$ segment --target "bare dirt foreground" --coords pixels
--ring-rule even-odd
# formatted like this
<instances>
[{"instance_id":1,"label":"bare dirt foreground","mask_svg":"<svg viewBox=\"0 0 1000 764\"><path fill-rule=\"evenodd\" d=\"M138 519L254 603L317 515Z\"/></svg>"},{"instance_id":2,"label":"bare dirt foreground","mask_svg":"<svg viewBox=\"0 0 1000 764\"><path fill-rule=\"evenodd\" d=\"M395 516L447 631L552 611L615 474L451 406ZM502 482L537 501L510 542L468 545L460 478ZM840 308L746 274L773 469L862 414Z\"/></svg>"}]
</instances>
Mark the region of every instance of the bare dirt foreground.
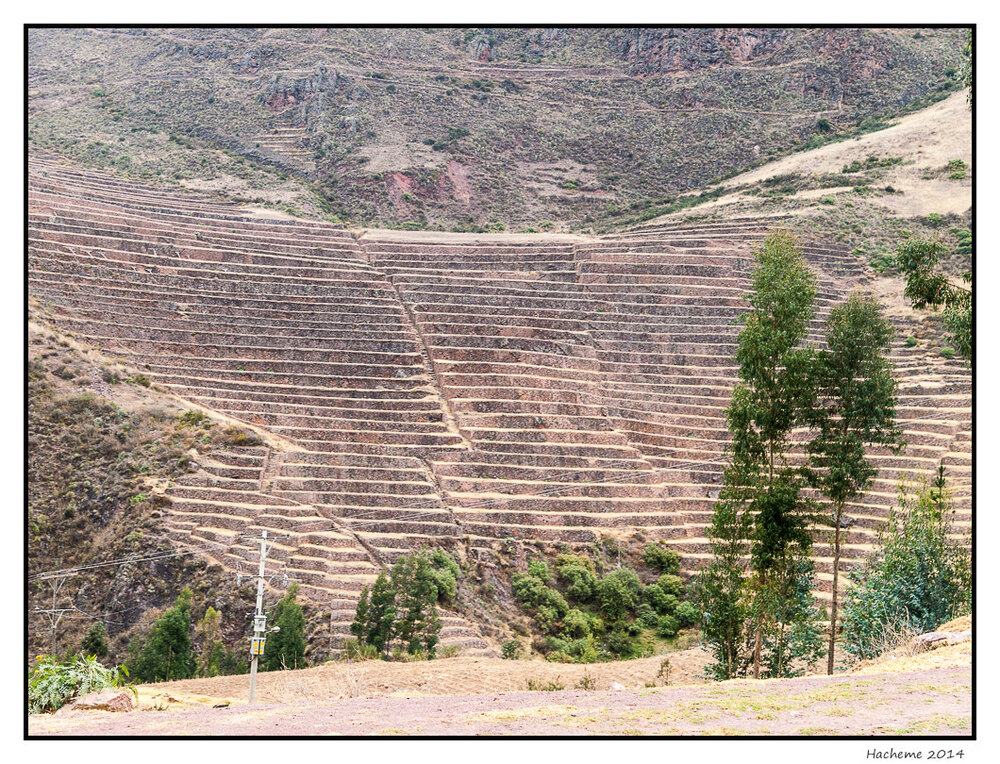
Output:
<instances>
[{"instance_id":1,"label":"bare dirt foreground","mask_svg":"<svg viewBox=\"0 0 1000 764\"><path fill-rule=\"evenodd\" d=\"M284 702L273 702L280 688L274 681L260 704L250 707L243 701L212 708L210 696L188 696L175 711L169 704L149 704L149 699L202 688L195 680L141 688L141 706L152 710L129 713L85 712L29 717L29 735L158 736L246 735L513 736L548 735L853 735L971 735L971 643L966 642L914 658L900 659L865 668L856 673L785 680L746 681L680 686L601 689L600 666L589 666L587 676L596 681L598 689L549 691L480 691L475 694L430 694L409 688L378 696L375 683L368 697L318 698L320 668L301 685L285 673ZM427 664L383 664L377 669L400 674L398 687L412 687L410 676L424 675L427 690L447 691L435 682L436 675L458 676L474 668L483 683L492 685L511 662L485 659L454 659ZM534 663L536 670L556 668L567 688L574 686L567 670L583 668ZM224 681L225 690L234 677L200 681L200 685ZM548 671L538 673L540 679L548 682Z\"/></svg>"}]
</instances>

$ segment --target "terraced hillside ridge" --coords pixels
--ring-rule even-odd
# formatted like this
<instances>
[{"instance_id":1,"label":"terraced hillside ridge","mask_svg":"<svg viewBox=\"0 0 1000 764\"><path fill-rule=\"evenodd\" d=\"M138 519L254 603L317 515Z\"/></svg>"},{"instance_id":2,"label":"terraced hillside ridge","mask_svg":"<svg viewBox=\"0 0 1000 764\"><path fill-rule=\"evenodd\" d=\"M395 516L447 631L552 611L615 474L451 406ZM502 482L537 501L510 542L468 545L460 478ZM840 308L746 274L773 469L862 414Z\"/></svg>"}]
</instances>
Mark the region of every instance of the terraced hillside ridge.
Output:
<instances>
[{"instance_id":1,"label":"terraced hillside ridge","mask_svg":"<svg viewBox=\"0 0 1000 764\"><path fill-rule=\"evenodd\" d=\"M611 215L640 211L834 135L875 128L899 113L925 106L961 88L960 66L966 30L951 28L628 28L394 28L84 28L27 30L30 143L140 179L157 178L279 208L371 226L460 230L592 226Z\"/></svg>"},{"instance_id":2,"label":"terraced hillside ridge","mask_svg":"<svg viewBox=\"0 0 1000 764\"><path fill-rule=\"evenodd\" d=\"M274 434L273 445L234 449L202 464L200 473L170 488L166 522L177 543L216 544L215 559L235 570L255 554L238 537L264 528L284 536L270 564L303 583L303 593L332 610L334 640L345 635L358 590L402 551L424 545L463 546L483 560L517 540L587 544L607 536L662 538L682 553L684 571L692 573L708 558L705 532L720 485L727 437L724 410L737 375L733 354L756 245L773 225L799 226L797 219L733 219L722 223L645 225L607 237L468 235L388 231L354 233L330 224L258 217L198 194L171 193L33 154L29 169L29 294L46 306L59 328L127 360L181 396ZM911 328L901 319L893 355L901 385L900 417L909 445L904 454L875 453L881 471L873 490L851 508L842 563L845 568L868 551L903 475L928 476L944 463L956 495L960 527L970 525L971 457L970 375L962 365L904 345ZM848 251L820 240L805 239L804 250L821 288L810 339L819 344L828 309L871 278L866 264ZM469 622L450 617L444 641L475 650L488 647ZM822 534L816 547L821 587L827 587L833 561Z\"/></svg>"},{"instance_id":3,"label":"terraced hillside ridge","mask_svg":"<svg viewBox=\"0 0 1000 764\"><path fill-rule=\"evenodd\" d=\"M201 473L170 489L172 504L166 522L174 538L182 543L215 544L219 561L234 568L257 553L241 536L266 530L285 537L272 551L270 565L301 582L304 593L332 609L335 636L345 636L359 589L373 580L378 568L417 543L454 540L457 526L439 497L423 457L432 452L464 447L462 438L450 427L424 363L417 338L386 279L365 263L351 234L332 225L249 220L233 206L210 203L198 195L174 196L33 158L30 197L30 295L53 308L62 328L149 371L152 378L192 401L275 433L289 442L289 453L267 448L240 449L202 464ZM444 645L454 636L468 650L486 646L466 623L445 618Z\"/></svg>"}]
</instances>

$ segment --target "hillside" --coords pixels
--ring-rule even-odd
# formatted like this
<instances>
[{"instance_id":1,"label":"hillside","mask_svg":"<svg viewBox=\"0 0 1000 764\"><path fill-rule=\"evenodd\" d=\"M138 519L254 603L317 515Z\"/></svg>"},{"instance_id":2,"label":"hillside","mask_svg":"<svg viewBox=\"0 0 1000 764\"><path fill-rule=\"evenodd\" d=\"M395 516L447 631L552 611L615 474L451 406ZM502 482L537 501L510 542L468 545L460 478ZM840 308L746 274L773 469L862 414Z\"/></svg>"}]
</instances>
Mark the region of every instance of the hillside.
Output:
<instances>
[{"instance_id":1,"label":"hillside","mask_svg":"<svg viewBox=\"0 0 1000 764\"><path fill-rule=\"evenodd\" d=\"M97 29L30 29L28 156L28 608L71 607L56 629L39 613L29 617L29 655L74 649L95 619L106 621L116 662L187 585L194 589L196 620L209 605L221 611L225 644L245 655L253 593L243 574L256 565L260 532L280 537L267 561L267 608L295 581L306 609L309 662L340 655L361 591L404 553L428 546L447 549L462 569L457 594L442 612L442 655L433 667L365 666L372 686L429 681L443 693L513 691L529 679L593 675L640 689L669 653L678 681L695 682L706 660L694 628L652 643L656 658L587 668L531 660L547 650L536 623L515 603L511 581L532 559L581 552L603 573L625 564L647 585L657 576L642 554L651 541L679 553L681 578L689 585L710 556L706 532L719 496L729 437L725 412L738 377L734 354L757 248L775 227L796 233L819 289L806 341L821 346L829 311L858 289L877 296L896 331L892 347L905 452L870 451L879 474L868 492L846 508L841 575L869 555L903 481L920 481L945 468L961 535L972 530L972 377L968 366L944 350L949 341L938 315L908 306L893 254L908 236L934 237L955 251L972 226L972 119L957 74L964 31L940 29L417 29ZM828 522L821 507L813 531L818 601L829 601L834 566ZM141 561L80 571L57 595L39 573L133 556ZM296 675L311 689L355 681L350 663ZM232 677L182 691L228 699L244 679ZM970 268L972 246L945 259L951 274ZM528 661L498 661L502 645L516 640ZM961 690L965 668L941 676Z\"/></svg>"},{"instance_id":2,"label":"hillside","mask_svg":"<svg viewBox=\"0 0 1000 764\"><path fill-rule=\"evenodd\" d=\"M958 88L963 29L612 28L326 29L98 29L32 29L29 34L29 139L35 147L55 149L91 166L114 168L134 178L172 183L295 214L341 220L353 225L458 230L539 230L567 225L593 227L621 214L649 209L678 195L805 146L858 130L874 130L895 114L926 105Z\"/></svg>"},{"instance_id":3,"label":"hillside","mask_svg":"<svg viewBox=\"0 0 1000 764\"><path fill-rule=\"evenodd\" d=\"M854 287L878 284L864 259L815 235L793 218L652 225L605 237L469 235L368 231L356 234L326 223L261 218L203 196L163 191L38 154L30 165L30 290L53 326L124 361L175 395L270 434L261 445L198 456L198 471L170 479L164 489L163 529L176 543L198 547L231 571L256 556L242 534L267 529L290 538L275 548L273 573L292 576L321 611L331 613L323 646L335 646L346 635L358 591L401 552L424 544L450 547L470 572L464 618L454 617L443 636L464 651L489 650L512 636L508 576L532 555L572 545L605 560L616 554L635 561L647 540L662 539L681 554L684 574L693 574L707 557L705 530L718 491L728 435L723 414L737 369L731 360L755 245L777 221L801 230L807 259L819 275L820 297L810 339L820 340L824 315ZM852 508L843 564L866 555L893 499L899 477L927 475L946 464L956 496L959 526L969 526L971 481L970 378L966 368L935 353L935 326L921 324L913 312L897 311L893 356L900 379L900 421L909 445L904 455L873 454L882 471L873 489ZM815 547L821 588L828 585L832 560L822 533ZM924 340L912 348L903 342L912 332Z\"/></svg>"}]
</instances>

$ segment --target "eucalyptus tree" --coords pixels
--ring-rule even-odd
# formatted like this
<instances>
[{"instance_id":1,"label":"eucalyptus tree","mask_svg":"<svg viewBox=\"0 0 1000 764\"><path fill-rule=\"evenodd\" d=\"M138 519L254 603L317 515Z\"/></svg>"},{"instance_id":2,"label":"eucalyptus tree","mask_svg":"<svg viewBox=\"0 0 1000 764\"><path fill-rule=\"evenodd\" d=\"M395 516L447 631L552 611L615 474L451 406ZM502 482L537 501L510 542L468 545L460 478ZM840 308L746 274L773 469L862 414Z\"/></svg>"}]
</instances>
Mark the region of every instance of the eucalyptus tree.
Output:
<instances>
[{"instance_id":1,"label":"eucalyptus tree","mask_svg":"<svg viewBox=\"0 0 1000 764\"><path fill-rule=\"evenodd\" d=\"M744 315L736 353L740 382L734 390L727 417L732 439L724 481L709 533L714 559L700 580L706 627L716 642L716 653L726 664L719 669L731 677L739 669L739 646L752 634L752 674L759 679L764 628L776 620L772 617L784 594L794 591L793 581L812 542L806 528L810 503L802 496L803 474L786 460L792 430L803 421L803 409L813 399L811 388L812 349L800 347L806 338L817 290L814 276L806 264L797 239L785 230L769 234L756 258L749 312ZM746 570L742 555L748 551L750 571Z\"/></svg>"},{"instance_id":2,"label":"eucalyptus tree","mask_svg":"<svg viewBox=\"0 0 1000 764\"><path fill-rule=\"evenodd\" d=\"M826 328L827 348L816 355L813 374L816 396L815 404L806 408L810 422L817 434L806 446L809 459L806 473L809 480L832 503L833 543L833 583L827 665L828 673L833 674L838 606L838 585L841 538L845 507L870 487L878 470L867 455L867 448L873 446L890 447L896 454L905 446L900 429L896 423L897 388L888 354L895 331L873 297L855 293L831 311Z\"/></svg>"}]
</instances>

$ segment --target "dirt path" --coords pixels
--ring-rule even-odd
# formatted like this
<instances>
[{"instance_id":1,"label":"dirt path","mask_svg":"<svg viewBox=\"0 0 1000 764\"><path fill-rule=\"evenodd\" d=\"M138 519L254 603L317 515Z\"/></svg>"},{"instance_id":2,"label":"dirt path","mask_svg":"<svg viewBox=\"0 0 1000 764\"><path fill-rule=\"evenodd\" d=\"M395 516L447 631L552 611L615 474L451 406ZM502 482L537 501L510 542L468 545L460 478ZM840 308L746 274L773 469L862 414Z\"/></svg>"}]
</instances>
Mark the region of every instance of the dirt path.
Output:
<instances>
[{"instance_id":1,"label":"dirt path","mask_svg":"<svg viewBox=\"0 0 1000 764\"><path fill-rule=\"evenodd\" d=\"M30 735L462 735L928 735L971 735L971 670L967 665L940 668L865 676L847 675L794 679L625 690L525 692L429 697L373 697L215 708L121 714L96 712L30 717Z\"/></svg>"},{"instance_id":2,"label":"dirt path","mask_svg":"<svg viewBox=\"0 0 1000 764\"><path fill-rule=\"evenodd\" d=\"M379 695L446 696L512 693L529 689L529 682L534 686L586 687L593 690L608 690L616 683L628 689L643 689L650 685L664 685L661 667L665 655L650 658L584 665L554 663L538 660L513 661L482 657L460 657L429 662L399 663L376 661L353 663L331 662L305 670L260 673L257 694L259 701L269 703L296 701L316 702ZM243 703L247 696L248 676L239 675L204 679L195 679L139 686L140 708L167 703L173 710L196 704ZM673 685L697 684L710 657L703 649L697 648L670 653L669 682Z\"/></svg>"}]
</instances>

